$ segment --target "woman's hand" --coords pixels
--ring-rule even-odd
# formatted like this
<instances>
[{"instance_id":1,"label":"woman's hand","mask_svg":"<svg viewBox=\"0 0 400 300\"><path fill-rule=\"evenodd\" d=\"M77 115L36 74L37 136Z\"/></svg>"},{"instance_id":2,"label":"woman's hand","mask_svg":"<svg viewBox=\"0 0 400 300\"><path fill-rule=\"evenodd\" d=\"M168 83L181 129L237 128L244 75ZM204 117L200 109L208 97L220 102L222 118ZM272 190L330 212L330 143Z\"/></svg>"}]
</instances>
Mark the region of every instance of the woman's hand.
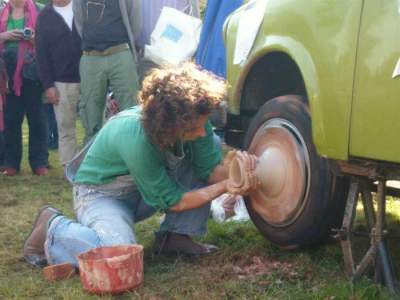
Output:
<instances>
[{"instance_id":1,"label":"woman's hand","mask_svg":"<svg viewBox=\"0 0 400 300\"><path fill-rule=\"evenodd\" d=\"M59 104L59 92L57 88L55 87L49 87L45 92L46 98L47 96L48 103L54 104L57 105Z\"/></svg>"},{"instance_id":2,"label":"woman's hand","mask_svg":"<svg viewBox=\"0 0 400 300\"><path fill-rule=\"evenodd\" d=\"M0 33L0 42L14 41L18 41L22 39L23 37L23 32L22 34L21 30L15 29L13 30L7 31Z\"/></svg>"},{"instance_id":3,"label":"woman's hand","mask_svg":"<svg viewBox=\"0 0 400 300\"><path fill-rule=\"evenodd\" d=\"M234 208L236 203L240 198L239 196L230 194L225 194L227 195L223 202L222 206L224 210L225 214L225 218L227 219L235 215L235 213Z\"/></svg>"},{"instance_id":4,"label":"woman's hand","mask_svg":"<svg viewBox=\"0 0 400 300\"><path fill-rule=\"evenodd\" d=\"M223 161L223 165L229 172L230 165L235 157L236 157L237 154L237 150L230 150L225 156L225 157Z\"/></svg>"}]
</instances>

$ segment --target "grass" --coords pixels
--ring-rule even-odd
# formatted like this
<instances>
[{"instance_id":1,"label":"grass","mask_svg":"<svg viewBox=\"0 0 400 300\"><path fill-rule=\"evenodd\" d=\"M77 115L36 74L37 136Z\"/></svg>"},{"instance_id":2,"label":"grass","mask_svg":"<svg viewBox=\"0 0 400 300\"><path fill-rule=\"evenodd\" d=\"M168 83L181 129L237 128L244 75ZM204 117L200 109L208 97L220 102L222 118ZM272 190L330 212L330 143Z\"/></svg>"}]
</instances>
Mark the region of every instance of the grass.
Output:
<instances>
[{"instance_id":1,"label":"grass","mask_svg":"<svg viewBox=\"0 0 400 300\"><path fill-rule=\"evenodd\" d=\"M153 231L157 229L160 216L155 216L135 226L139 241L145 246L145 284L137 290L118 297L105 296L103 299L273 299L389 299L387 290L365 278L353 285L348 282L345 276L341 249L338 244L332 243L318 247L288 252L282 251L263 238L251 222L240 224L229 223L219 224L209 220L209 233L202 241L217 244L222 250L217 254L201 259L167 258L152 255ZM97 299L83 291L78 277L55 283L49 283L44 280L39 269L32 268L24 262L21 252L23 242L30 229L38 208L47 202L53 204L69 216L73 218L71 187L64 181L62 171L57 159L57 152L51 151L50 158L52 167L49 176L43 177L32 176L25 156L21 175L14 178L0 177L0 299ZM388 206L391 213L390 222L398 231L400 206L397 201L390 201ZM26 154L27 131L24 127L24 141ZM394 259L400 261L398 254ZM359 248L364 244L360 241Z\"/></svg>"}]
</instances>

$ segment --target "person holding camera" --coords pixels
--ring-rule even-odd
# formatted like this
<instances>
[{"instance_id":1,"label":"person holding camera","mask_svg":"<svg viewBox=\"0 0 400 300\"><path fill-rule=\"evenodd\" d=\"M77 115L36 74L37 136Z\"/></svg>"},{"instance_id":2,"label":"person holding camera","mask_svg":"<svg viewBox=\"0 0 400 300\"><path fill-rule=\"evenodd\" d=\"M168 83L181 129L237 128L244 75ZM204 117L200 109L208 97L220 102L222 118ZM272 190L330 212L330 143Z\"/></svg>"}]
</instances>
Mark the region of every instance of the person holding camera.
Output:
<instances>
[{"instance_id":1,"label":"person holding camera","mask_svg":"<svg viewBox=\"0 0 400 300\"><path fill-rule=\"evenodd\" d=\"M5 99L8 88L8 77L5 64L4 61L0 55L0 172L4 171L4 139L3 135L4 127L4 119L3 108L5 103Z\"/></svg>"},{"instance_id":2,"label":"person holding camera","mask_svg":"<svg viewBox=\"0 0 400 300\"><path fill-rule=\"evenodd\" d=\"M41 12L38 17L35 36L36 43L37 59L39 70L39 74L49 103L53 105L58 128L59 159L63 166L74 157L78 149L76 135L77 104L79 100L80 88L79 63L81 55L81 40L73 21L72 0L52 0Z\"/></svg>"},{"instance_id":3,"label":"person holding camera","mask_svg":"<svg viewBox=\"0 0 400 300\"><path fill-rule=\"evenodd\" d=\"M34 31L36 20L40 7L31 0L10 0L0 11L0 55L4 58L9 79L8 92L4 109L4 117L5 127L4 136L5 140L4 169L3 174L7 176L14 176L19 172L22 155L22 122L26 113L29 129L29 162L34 174L41 176L48 174L48 148L47 144L48 130L44 104L42 102L42 87L37 73L35 60Z\"/></svg>"}]
</instances>

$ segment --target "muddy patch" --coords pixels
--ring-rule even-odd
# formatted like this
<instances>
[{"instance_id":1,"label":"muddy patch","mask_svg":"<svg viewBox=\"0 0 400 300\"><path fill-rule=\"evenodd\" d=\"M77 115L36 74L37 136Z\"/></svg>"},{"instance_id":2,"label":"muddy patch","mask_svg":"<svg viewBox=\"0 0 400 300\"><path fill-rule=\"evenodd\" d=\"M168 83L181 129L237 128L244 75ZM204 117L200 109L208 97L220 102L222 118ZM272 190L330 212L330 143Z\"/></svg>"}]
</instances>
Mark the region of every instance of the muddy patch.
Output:
<instances>
[{"instance_id":1,"label":"muddy patch","mask_svg":"<svg viewBox=\"0 0 400 300\"><path fill-rule=\"evenodd\" d=\"M312 276L310 271L309 273L306 269L289 260L285 261L269 257L256 255L244 257L244 256L238 254L228 257L214 257L213 261L207 259L199 264L196 269L202 273L206 279L210 275L210 280L214 281L217 277L220 280L245 280L258 281L261 277L274 278L278 278L282 281L291 281L301 279L310 280Z\"/></svg>"},{"instance_id":2,"label":"muddy patch","mask_svg":"<svg viewBox=\"0 0 400 300\"><path fill-rule=\"evenodd\" d=\"M276 272L279 272L280 276L284 278L289 280L298 279L300 276L296 266L289 262L284 262L280 261L259 256L255 256L248 258L238 262L232 266L233 273L237 276L237 278L242 280L255 279L260 276L269 276Z\"/></svg>"}]
</instances>

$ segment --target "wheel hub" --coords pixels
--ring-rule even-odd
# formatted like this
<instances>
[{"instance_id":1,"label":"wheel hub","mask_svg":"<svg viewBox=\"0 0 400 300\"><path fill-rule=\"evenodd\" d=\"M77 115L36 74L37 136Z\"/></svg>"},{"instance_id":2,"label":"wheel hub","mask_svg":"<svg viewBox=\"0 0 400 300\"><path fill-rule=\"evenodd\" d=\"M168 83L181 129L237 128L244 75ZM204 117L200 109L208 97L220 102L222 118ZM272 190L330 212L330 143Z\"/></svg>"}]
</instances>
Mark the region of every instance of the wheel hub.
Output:
<instances>
[{"instance_id":1,"label":"wheel hub","mask_svg":"<svg viewBox=\"0 0 400 300\"><path fill-rule=\"evenodd\" d=\"M264 151L259 158L259 164L257 165L256 174L260 181L262 185L262 190L265 196L273 198L281 194L288 175L288 167L284 156L280 149L276 147L271 147Z\"/></svg>"},{"instance_id":2,"label":"wheel hub","mask_svg":"<svg viewBox=\"0 0 400 300\"><path fill-rule=\"evenodd\" d=\"M294 221L301 212L304 205L309 183L309 160L306 145L299 131L289 122L283 119L272 119L260 126L253 139L248 150L251 153L259 157L259 163L256 170L256 173L261 182L261 187L256 191L249 195L250 202L255 211L266 221L272 225L279 226L284 226Z\"/></svg>"}]
</instances>

